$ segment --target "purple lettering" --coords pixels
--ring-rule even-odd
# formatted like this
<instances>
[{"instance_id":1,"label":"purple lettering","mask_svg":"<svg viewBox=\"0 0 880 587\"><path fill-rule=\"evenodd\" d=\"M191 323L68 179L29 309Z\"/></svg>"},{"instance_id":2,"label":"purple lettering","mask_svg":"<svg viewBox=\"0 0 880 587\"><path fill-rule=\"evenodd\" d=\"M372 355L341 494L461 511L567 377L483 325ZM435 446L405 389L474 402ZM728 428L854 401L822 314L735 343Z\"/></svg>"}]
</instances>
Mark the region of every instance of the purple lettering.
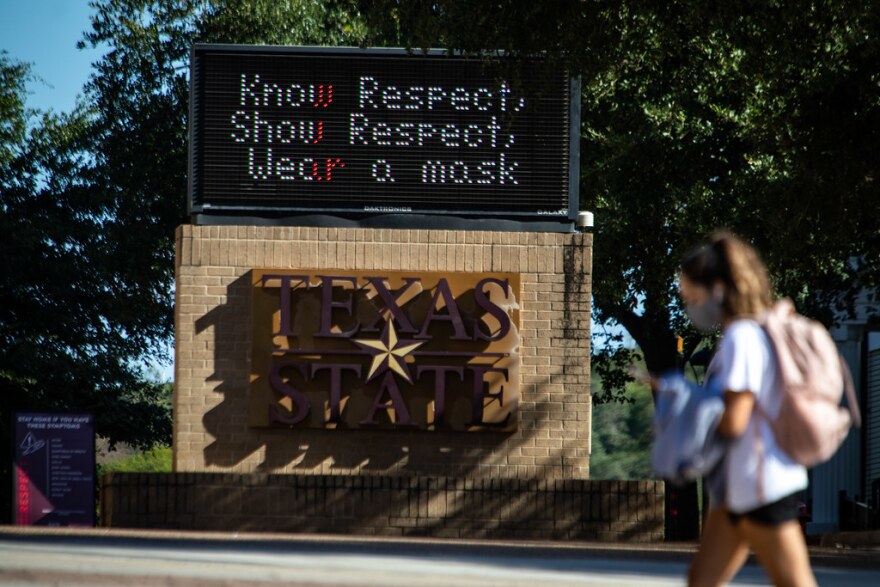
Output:
<instances>
[{"instance_id":1,"label":"purple lettering","mask_svg":"<svg viewBox=\"0 0 880 587\"><path fill-rule=\"evenodd\" d=\"M269 405L269 416L270 422L276 422L287 425L293 425L301 423L308 416L310 405L308 397L284 379L281 371L286 368L291 368L298 372L304 380L308 378L306 365L302 364L280 362L273 365L269 376L270 386L275 390L290 398L294 405L293 416L288 417L281 414L278 409L277 405Z\"/></svg>"},{"instance_id":2,"label":"purple lettering","mask_svg":"<svg viewBox=\"0 0 880 587\"><path fill-rule=\"evenodd\" d=\"M432 301L421 330L415 338L422 339L428 339L432 338L427 333L433 321L447 321L451 323L455 332L454 336L450 337L451 340L466 340L470 338L467 333L456 301L445 278L440 278L438 282ZM442 299L448 313L444 315L437 315L438 303Z\"/></svg>"},{"instance_id":3,"label":"purple lettering","mask_svg":"<svg viewBox=\"0 0 880 587\"><path fill-rule=\"evenodd\" d=\"M473 388L472 413L472 421L469 426L503 427L507 425L511 415L509 413L501 422L488 422L484 421L485 399L499 402L499 406L503 406L503 402L504 386L500 384L499 389L496 393L492 393L487 390L487 385L485 381L485 374L492 372L501 373L505 381L508 381L508 369L485 366L468 366L468 369L473 372L474 379Z\"/></svg>"},{"instance_id":4,"label":"purple lettering","mask_svg":"<svg viewBox=\"0 0 880 587\"><path fill-rule=\"evenodd\" d=\"M292 288L291 284L295 282L304 283L308 289L308 276L302 275L289 275L267 274L262 276L261 280L261 284L264 288L270 279L277 279L281 281L279 330L273 334L276 336L293 336L293 331L291 327L291 305L290 300Z\"/></svg>"},{"instance_id":5,"label":"purple lettering","mask_svg":"<svg viewBox=\"0 0 880 587\"><path fill-rule=\"evenodd\" d=\"M377 425L375 418L377 411L381 409L386 410L393 409L395 413L394 424L397 426L414 426L402 396L393 372L389 370L385 374L366 419L359 423L363 426ZM391 401L383 403L382 400L386 393L386 391Z\"/></svg>"},{"instance_id":6,"label":"purple lettering","mask_svg":"<svg viewBox=\"0 0 880 587\"><path fill-rule=\"evenodd\" d=\"M378 296L385 305L385 309L389 311L397 322L399 326L399 331L406 333L415 333L417 330L400 307L399 302L413 284L419 283L420 279L413 277L404 278L404 286L397 290L393 296L386 286L384 277L365 277L366 281L370 283L374 288ZM381 309L377 314L376 319L369 325L363 328L364 332L378 331L378 324L384 315Z\"/></svg>"},{"instance_id":7,"label":"purple lettering","mask_svg":"<svg viewBox=\"0 0 880 587\"><path fill-rule=\"evenodd\" d=\"M509 284L508 280L502 280L495 278L485 278L476 285L474 293L476 303L488 313L498 320L499 324L498 332L486 334L481 331L479 318L475 321L474 330L474 340L494 341L503 339L508 333L511 326L511 322L507 311L494 304L484 289L484 284L495 284L501 287L504 294L505 298L509 296Z\"/></svg>"},{"instance_id":8,"label":"purple lettering","mask_svg":"<svg viewBox=\"0 0 880 587\"><path fill-rule=\"evenodd\" d=\"M434 372L434 418L432 424L436 429L445 426L445 403L447 374L457 374L460 380L464 381L464 372L463 367L459 367L438 365L419 365L417 368L417 379L425 372Z\"/></svg>"},{"instance_id":9,"label":"purple lettering","mask_svg":"<svg viewBox=\"0 0 880 587\"><path fill-rule=\"evenodd\" d=\"M348 311L350 317L352 313L352 295L349 294L344 301L338 302L333 302L333 286L334 282L350 283L353 287L357 288L357 277L321 276L322 283L321 326L319 331L315 336L324 337L328 337L349 338L357 332L358 326L356 325L349 330L336 333L332 331L333 324L332 317L333 308L343 309Z\"/></svg>"},{"instance_id":10,"label":"purple lettering","mask_svg":"<svg viewBox=\"0 0 880 587\"><path fill-rule=\"evenodd\" d=\"M352 371L359 377L361 376L362 366L358 364L312 364L311 375L313 377L322 370L328 370L330 374L329 401L330 413L325 423L338 424L341 420L342 377L343 371Z\"/></svg>"}]
</instances>

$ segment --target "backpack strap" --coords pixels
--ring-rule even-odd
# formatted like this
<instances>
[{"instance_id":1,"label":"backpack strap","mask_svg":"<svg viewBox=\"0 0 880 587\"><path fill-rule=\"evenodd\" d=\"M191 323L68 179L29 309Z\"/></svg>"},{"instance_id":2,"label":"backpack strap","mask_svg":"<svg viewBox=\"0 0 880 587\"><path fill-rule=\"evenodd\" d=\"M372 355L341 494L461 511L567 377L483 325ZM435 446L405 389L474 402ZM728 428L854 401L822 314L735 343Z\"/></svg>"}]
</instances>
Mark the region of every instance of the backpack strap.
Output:
<instances>
[{"instance_id":1,"label":"backpack strap","mask_svg":"<svg viewBox=\"0 0 880 587\"><path fill-rule=\"evenodd\" d=\"M752 414L760 416L753 421L756 429L755 446L758 462L756 475L757 487L757 494L761 504L765 505L765 482L766 448L763 435L762 421L767 423L768 427L770 422L765 412L760 406L755 397L755 406ZM770 433L773 434L771 427Z\"/></svg>"},{"instance_id":2,"label":"backpack strap","mask_svg":"<svg viewBox=\"0 0 880 587\"><path fill-rule=\"evenodd\" d=\"M850 412L853 424L856 428L860 428L862 421L858 400L855 394L855 389L853 379L848 365L841 354L840 359L847 405Z\"/></svg>"}]
</instances>

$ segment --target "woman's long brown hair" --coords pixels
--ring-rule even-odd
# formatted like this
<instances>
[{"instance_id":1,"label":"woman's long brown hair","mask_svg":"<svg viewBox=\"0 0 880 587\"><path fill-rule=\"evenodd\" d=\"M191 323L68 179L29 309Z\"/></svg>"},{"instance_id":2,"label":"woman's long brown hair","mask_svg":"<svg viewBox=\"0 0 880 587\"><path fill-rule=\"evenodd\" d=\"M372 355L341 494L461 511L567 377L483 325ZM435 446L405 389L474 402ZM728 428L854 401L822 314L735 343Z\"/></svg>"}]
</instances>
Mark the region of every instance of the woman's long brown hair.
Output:
<instances>
[{"instance_id":1,"label":"woman's long brown hair","mask_svg":"<svg viewBox=\"0 0 880 587\"><path fill-rule=\"evenodd\" d=\"M707 243L691 251L684 259L681 265L681 272L690 280L711 290L718 281L725 285L727 291L723 303L724 313L729 316L756 315L768 309L772 304L772 296L766 267L755 249L746 242L730 233L722 231L712 235Z\"/></svg>"}]
</instances>

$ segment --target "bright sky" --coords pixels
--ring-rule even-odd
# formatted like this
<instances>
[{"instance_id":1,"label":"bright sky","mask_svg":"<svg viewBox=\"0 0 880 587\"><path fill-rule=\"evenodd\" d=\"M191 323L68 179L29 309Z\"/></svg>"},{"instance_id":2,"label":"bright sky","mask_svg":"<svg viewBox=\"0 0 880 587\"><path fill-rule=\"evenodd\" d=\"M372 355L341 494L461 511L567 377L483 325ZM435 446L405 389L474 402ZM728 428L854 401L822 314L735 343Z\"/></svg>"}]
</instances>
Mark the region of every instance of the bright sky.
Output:
<instances>
[{"instance_id":1,"label":"bright sky","mask_svg":"<svg viewBox=\"0 0 880 587\"><path fill-rule=\"evenodd\" d=\"M101 52L94 50L77 50L76 43L83 38L83 32L90 28L89 16L93 13L86 0L0 0L0 50L5 50L12 59L31 63L33 73L41 79L28 84L29 93L28 107L44 110L69 111L74 107L76 96L82 93L82 88L91 71L91 63L98 60Z\"/></svg>"}]
</instances>

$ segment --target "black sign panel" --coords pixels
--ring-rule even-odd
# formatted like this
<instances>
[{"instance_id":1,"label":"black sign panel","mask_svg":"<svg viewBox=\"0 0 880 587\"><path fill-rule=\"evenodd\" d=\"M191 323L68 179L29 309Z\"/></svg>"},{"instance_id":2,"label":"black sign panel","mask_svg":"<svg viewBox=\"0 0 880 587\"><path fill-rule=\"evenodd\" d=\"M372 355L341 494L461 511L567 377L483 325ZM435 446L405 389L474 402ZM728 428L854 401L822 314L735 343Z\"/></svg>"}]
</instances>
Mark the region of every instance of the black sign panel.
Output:
<instances>
[{"instance_id":1,"label":"black sign panel","mask_svg":"<svg viewBox=\"0 0 880 587\"><path fill-rule=\"evenodd\" d=\"M577 149L577 107L572 114L573 84L565 71L552 71L540 59L515 66L496 61L451 57L438 53L411 55L395 50L334 50L195 45L192 66L191 212L202 214L240 212L375 214L439 214L569 220L576 216L577 166L570 163Z\"/></svg>"},{"instance_id":2,"label":"black sign panel","mask_svg":"<svg viewBox=\"0 0 880 587\"><path fill-rule=\"evenodd\" d=\"M13 520L16 525L67 526L93 526L95 513L95 441L93 416L89 414L35 413L16 413L15 418L15 443Z\"/></svg>"}]
</instances>

